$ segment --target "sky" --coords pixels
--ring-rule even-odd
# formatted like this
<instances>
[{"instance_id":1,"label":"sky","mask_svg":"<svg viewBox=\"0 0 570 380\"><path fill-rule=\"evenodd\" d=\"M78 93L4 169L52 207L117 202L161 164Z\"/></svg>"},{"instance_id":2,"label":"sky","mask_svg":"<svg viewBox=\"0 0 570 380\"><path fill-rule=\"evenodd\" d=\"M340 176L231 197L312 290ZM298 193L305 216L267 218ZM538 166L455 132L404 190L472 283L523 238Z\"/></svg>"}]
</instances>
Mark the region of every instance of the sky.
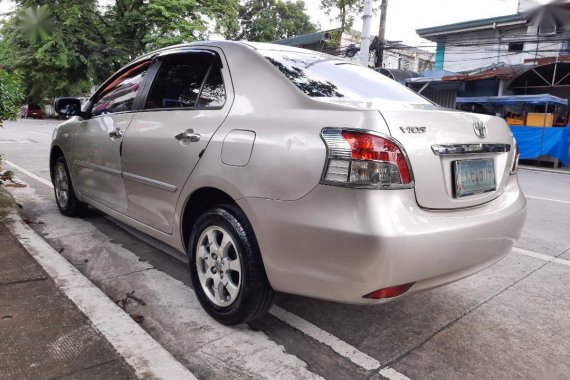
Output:
<instances>
[{"instance_id":1,"label":"sky","mask_svg":"<svg viewBox=\"0 0 570 380\"><path fill-rule=\"evenodd\" d=\"M475 1L463 0L388 0L386 39L390 40L399 41L415 46L420 45L434 45L421 39L415 34L415 29L483 18L513 14L517 12L518 0L479 0ZM320 25L323 30L339 27L338 21L332 21L320 8L320 0L305 0L307 10L313 22ZM7 11L13 6L11 0L0 0L0 13ZM372 34L377 34L379 21L378 10L372 20ZM361 17L356 17L353 28L360 31L362 27ZM380 0L374 0L374 8L379 8ZM105 3L111 3L113 0L101 0Z\"/></svg>"},{"instance_id":2,"label":"sky","mask_svg":"<svg viewBox=\"0 0 570 380\"><path fill-rule=\"evenodd\" d=\"M414 46L421 44L433 44L420 39L415 32L416 29L496 16L516 14L519 0L479 0L475 1L461 0L388 0L386 35L387 40L402 41ZM329 17L320 10L320 0L305 0L309 13L314 22L320 22L322 30L336 27L340 24L335 21L331 22ZM380 0L376 0L373 4L376 11L372 21L371 34L376 35L378 31L379 21L379 10ZM362 30L362 21L359 16L354 22L353 29Z\"/></svg>"}]
</instances>

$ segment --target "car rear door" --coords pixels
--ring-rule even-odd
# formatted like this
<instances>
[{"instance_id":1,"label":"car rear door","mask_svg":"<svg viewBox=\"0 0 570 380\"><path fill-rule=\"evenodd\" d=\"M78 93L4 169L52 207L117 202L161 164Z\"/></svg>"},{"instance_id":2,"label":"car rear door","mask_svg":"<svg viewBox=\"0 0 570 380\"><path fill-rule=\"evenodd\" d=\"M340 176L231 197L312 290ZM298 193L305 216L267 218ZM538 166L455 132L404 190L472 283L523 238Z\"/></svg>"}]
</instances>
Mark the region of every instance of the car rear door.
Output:
<instances>
[{"instance_id":1,"label":"car rear door","mask_svg":"<svg viewBox=\"0 0 570 380\"><path fill-rule=\"evenodd\" d=\"M194 49L158 56L153 71L157 71L151 84L145 88L144 105L140 111L136 113L124 137L122 163L126 189L128 196L128 212L129 216L147 225L166 233L172 233L175 208L181 191L211 138L228 114L233 97L228 69L222 63L221 51L204 49L198 50Z\"/></svg>"},{"instance_id":2,"label":"car rear door","mask_svg":"<svg viewBox=\"0 0 570 380\"><path fill-rule=\"evenodd\" d=\"M114 210L126 214L127 212L127 196L122 175L121 152L121 147L123 136L132 119L135 106L135 100L151 62L145 61L130 67L110 79L94 98L89 118L78 122L74 131L73 146L73 168L75 185L80 194Z\"/></svg>"}]
</instances>

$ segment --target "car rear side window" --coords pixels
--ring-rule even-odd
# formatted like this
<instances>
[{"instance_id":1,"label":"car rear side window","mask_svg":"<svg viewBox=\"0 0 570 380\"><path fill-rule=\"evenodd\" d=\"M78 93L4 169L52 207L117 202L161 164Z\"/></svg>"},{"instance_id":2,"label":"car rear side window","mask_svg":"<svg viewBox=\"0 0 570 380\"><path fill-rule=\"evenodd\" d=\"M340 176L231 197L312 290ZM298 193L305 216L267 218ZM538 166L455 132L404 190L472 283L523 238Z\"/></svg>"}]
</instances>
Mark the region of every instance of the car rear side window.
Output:
<instances>
[{"instance_id":1,"label":"car rear side window","mask_svg":"<svg viewBox=\"0 0 570 380\"><path fill-rule=\"evenodd\" d=\"M198 100L197 107L221 107L224 105L226 97L225 89L222 74L220 68L212 66L205 81L201 92Z\"/></svg>"},{"instance_id":2,"label":"car rear side window","mask_svg":"<svg viewBox=\"0 0 570 380\"><path fill-rule=\"evenodd\" d=\"M145 104L145 109L193 108L220 107L225 103L225 90L220 68L219 59L214 53L204 52L178 54L164 57L153 83Z\"/></svg>"},{"instance_id":3,"label":"car rear side window","mask_svg":"<svg viewBox=\"0 0 570 380\"><path fill-rule=\"evenodd\" d=\"M375 71L332 56L318 53L267 50L259 52L297 87L306 94L312 97L337 98L344 98L362 100L391 100L411 103L430 104L427 100L404 86Z\"/></svg>"},{"instance_id":4,"label":"car rear side window","mask_svg":"<svg viewBox=\"0 0 570 380\"><path fill-rule=\"evenodd\" d=\"M132 111L136 95L149 67L151 62L147 61L129 69L114 79L100 92L96 101L92 109L92 115L95 116L112 113Z\"/></svg>"}]
</instances>

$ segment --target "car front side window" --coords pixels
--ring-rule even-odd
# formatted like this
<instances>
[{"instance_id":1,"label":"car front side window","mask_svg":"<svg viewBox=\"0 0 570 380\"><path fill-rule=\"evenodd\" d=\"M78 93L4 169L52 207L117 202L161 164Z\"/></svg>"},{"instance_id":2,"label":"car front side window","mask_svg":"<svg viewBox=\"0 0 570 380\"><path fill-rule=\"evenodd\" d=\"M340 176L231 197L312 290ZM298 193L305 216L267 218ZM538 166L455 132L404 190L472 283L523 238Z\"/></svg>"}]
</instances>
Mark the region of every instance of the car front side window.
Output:
<instances>
[{"instance_id":1,"label":"car front side window","mask_svg":"<svg viewBox=\"0 0 570 380\"><path fill-rule=\"evenodd\" d=\"M92 116L97 116L107 114L122 112L127 112L133 110L134 103L138 91L142 83L151 62L148 61L131 68L110 82L99 94L91 112Z\"/></svg>"}]
</instances>

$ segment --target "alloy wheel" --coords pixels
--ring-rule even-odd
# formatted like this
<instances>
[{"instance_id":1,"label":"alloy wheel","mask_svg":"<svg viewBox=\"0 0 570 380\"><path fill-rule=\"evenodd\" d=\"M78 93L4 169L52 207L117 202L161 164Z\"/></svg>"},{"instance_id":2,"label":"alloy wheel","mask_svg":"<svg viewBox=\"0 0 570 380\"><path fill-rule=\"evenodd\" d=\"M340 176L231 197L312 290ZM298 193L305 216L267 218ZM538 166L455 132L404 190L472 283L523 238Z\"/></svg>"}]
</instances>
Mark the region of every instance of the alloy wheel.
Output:
<instances>
[{"instance_id":1,"label":"alloy wheel","mask_svg":"<svg viewBox=\"0 0 570 380\"><path fill-rule=\"evenodd\" d=\"M224 229L218 226L210 226L203 231L198 240L196 259L197 273L202 287L206 295L211 302L218 306L223 307L231 305L238 297L242 283L242 270L239 252L236 244L230 234Z\"/></svg>"},{"instance_id":2,"label":"alloy wheel","mask_svg":"<svg viewBox=\"0 0 570 380\"><path fill-rule=\"evenodd\" d=\"M65 168L62 163L58 163L56 166L54 178L55 192L57 200L59 204L62 208L66 208L68 204L69 198L69 183L67 173Z\"/></svg>"}]
</instances>

